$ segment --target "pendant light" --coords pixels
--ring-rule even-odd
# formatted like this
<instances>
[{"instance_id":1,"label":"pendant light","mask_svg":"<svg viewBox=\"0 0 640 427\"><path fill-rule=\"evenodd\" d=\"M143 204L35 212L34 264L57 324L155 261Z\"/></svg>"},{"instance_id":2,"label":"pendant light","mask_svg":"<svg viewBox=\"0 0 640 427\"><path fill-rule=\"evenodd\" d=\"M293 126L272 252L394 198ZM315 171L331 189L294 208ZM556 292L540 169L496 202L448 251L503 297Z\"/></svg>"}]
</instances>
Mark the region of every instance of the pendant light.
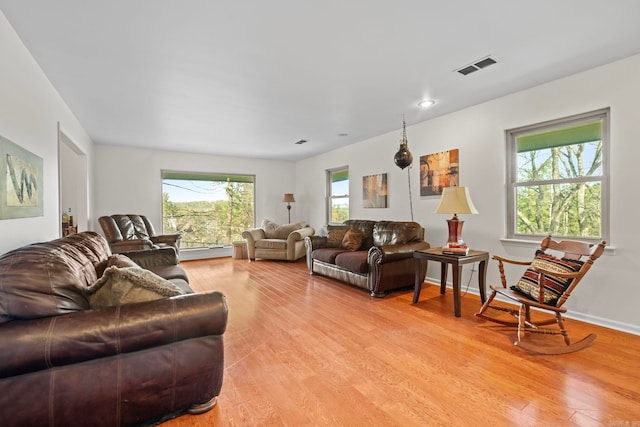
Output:
<instances>
[{"instance_id":1,"label":"pendant light","mask_svg":"<svg viewBox=\"0 0 640 427\"><path fill-rule=\"evenodd\" d=\"M398 150L394 156L394 161L396 165L402 169L406 168L412 164L413 157L411 153L408 148L408 142L406 134L406 123L403 117L403 126L402 139Z\"/></svg>"}]
</instances>

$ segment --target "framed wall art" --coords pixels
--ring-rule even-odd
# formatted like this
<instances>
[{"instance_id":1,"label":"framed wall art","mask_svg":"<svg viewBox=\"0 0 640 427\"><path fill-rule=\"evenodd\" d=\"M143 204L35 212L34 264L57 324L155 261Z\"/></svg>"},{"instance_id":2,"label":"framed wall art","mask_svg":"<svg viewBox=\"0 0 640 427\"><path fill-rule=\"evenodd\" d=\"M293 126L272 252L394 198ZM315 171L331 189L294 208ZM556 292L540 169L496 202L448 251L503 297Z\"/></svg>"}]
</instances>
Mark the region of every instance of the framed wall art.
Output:
<instances>
[{"instance_id":1,"label":"framed wall art","mask_svg":"<svg viewBox=\"0 0 640 427\"><path fill-rule=\"evenodd\" d=\"M365 176L363 178L363 208L387 208L387 173L380 174Z\"/></svg>"},{"instance_id":2,"label":"framed wall art","mask_svg":"<svg viewBox=\"0 0 640 427\"><path fill-rule=\"evenodd\" d=\"M450 150L426 155L420 157L420 196L442 195L442 188L459 185L459 149Z\"/></svg>"},{"instance_id":3,"label":"framed wall art","mask_svg":"<svg viewBox=\"0 0 640 427\"><path fill-rule=\"evenodd\" d=\"M0 135L0 176L4 177L0 183L0 219L6 219L43 216L43 159L5 138Z\"/></svg>"}]
</instances>

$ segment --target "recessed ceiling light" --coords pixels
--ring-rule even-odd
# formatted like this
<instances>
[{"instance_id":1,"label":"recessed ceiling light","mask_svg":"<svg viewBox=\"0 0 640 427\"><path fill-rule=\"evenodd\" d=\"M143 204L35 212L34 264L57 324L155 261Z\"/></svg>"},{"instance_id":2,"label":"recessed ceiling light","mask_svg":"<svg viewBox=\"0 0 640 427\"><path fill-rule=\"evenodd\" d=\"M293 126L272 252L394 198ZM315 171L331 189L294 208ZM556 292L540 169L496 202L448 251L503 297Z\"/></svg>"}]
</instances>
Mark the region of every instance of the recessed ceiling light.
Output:
<instances>
[{"instance_id":1,"label":"recessed ceiling light","mask_svg":"<svg viewBox=\"0 0 640 427\"><path fill-rule=\"evenodd\" d=\"M437 101L431 99L429 100L423 100L417 103L420 108L427 108L433 106L436 102Z\"/></svg>"}]
</instances>

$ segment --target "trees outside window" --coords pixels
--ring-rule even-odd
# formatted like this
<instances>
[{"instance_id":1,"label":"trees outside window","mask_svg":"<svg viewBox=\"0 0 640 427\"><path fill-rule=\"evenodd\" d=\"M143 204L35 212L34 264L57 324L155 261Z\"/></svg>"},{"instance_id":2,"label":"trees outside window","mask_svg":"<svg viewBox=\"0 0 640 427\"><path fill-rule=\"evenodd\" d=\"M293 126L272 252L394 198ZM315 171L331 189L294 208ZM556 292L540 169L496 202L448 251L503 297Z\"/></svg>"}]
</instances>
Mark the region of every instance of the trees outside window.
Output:
<instances>
[{"instance_id":1,"label":"trees outside window","mask_svg":"<svg viewBox=\"0 0 640 427\"><path fill-rule=\"evenodd\" d=\"M342 223L349 218L349 180L348 167L327 170L327 222L330 224Z\"/></svg>"},{"instance_id":2,"label":"trees outside window","mask_svg":"<svg viewBox=\"0 0 640 427\"><path fill-rule=\"evenodd\" d=\"M230 245L233 241L242 240L241 232L254 226L254 176L205 173L162 171L163 221L163 233L182 233L181 248L197 248Z\"/></svg>"},{"instance_id":3,"label":"trees outside window","mask_svg":"<svg viewBox=\"0 0 640 427\"><path fill-rule=\"evenodd\" d=\"M508 238L538 237L546 235L576 237L586 240L608 239L608 166L607 162L609 110L607 109L507 131L508 148L507 179L509 189L507 197L508 207Z\"/></svg>"}]
</instances>

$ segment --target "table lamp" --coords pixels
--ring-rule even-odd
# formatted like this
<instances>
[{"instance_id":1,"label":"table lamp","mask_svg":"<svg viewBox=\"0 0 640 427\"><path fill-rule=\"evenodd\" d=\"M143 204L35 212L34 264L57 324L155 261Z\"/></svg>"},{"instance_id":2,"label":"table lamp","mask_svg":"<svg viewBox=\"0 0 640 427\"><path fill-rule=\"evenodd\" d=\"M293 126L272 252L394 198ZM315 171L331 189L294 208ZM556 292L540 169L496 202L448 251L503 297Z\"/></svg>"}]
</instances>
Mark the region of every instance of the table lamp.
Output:
<instances>
[{"instance_id":1,"label":"table lamp","mask_svg":"<svg viewBox=\"0 0 640 427\"><path fill-rule=\"evenodd\" d=\"M288 222L291 223L290 217L291 207L291 203L293 203L295 202L294 195L291 193L285 193L283 198L283 202L287 203L288 215Z\"/></svg>"},{"instance_id":2,"label":"table lamp","mask_svg":"<svg viewBox=\"0 0 640 427\"><path fill-rule=\"evenodd\" d=\"M462 242L462 230L464 221L458 219L457 214L476 214L478 213L472 201L467 187L447 187L443 188L442 195L438 206L434 213L447 214L453 214L452 218L447 220L448 226L448 240L447 244L458 244Z\"/></svg>"}]
</instances>

